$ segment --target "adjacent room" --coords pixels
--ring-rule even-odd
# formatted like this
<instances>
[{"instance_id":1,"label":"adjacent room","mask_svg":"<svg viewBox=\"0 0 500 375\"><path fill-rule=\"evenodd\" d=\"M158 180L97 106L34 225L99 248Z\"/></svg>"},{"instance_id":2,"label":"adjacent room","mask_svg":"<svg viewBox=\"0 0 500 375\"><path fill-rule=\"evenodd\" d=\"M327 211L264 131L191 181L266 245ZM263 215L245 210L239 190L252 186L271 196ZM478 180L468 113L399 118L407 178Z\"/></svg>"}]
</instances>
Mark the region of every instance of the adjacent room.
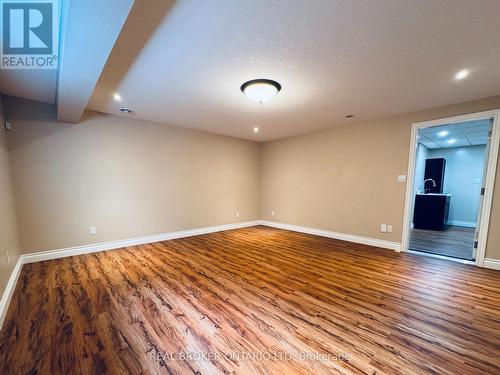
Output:
<instances>
[{"instance_id":1,"label":"adjacent room","mask_svg":"<svg viewBox=\"0 0 500 375\"><path fill-rule=\"evenodd\" d=\"M479 228L478 222L483 202L485 175L485 167L489 149L493 122L493 117L488 119L425 128L420 130L418 135L417 160L415 175L415 198L410 243L410 250L425 252L473 261L476 257L476 232Z\"/></svg>"},{"instance_id":2,"label":"adjacent room","mask_svg":"<svg viewBox=\"0 0 500 375\"><path fill-rule=\"evenodd\" d=\"M422 374L500 375L500 136L500 2L496 0L312 0L0 0L0 375L189 374Z\"/></svg>"}]
</instances>

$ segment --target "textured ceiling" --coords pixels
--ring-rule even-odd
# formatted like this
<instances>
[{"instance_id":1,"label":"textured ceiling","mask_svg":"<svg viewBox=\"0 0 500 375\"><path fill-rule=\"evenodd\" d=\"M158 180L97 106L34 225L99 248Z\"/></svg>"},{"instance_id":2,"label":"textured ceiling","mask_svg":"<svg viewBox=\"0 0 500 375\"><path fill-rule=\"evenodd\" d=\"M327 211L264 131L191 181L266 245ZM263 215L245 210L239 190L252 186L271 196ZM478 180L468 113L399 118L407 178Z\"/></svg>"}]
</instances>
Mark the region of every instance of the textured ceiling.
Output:
<instances>
[{"instance_id":1,"label":"textured ceiling","mask_svg":"<svg viewBox=\"0 0 500 375\"><path fill-rule=\"evenodd\" d=\"M118 114L120 105L132 108L136 118L262 141L274 139L398 113L408 112L495 95L500 92L500 36L499 28L500 1L496 0L395 0L361 1L344 0L286 1L264 0L197 0L172 2L159 0L136 1L102 74L87 107L106 113ZM244 81L255 78L269 78L281 82L283 89L274 100L266 104L256 104L240 93L240 86ZM453 79L454 72L467 67L472 71L468 79L458 82ZM124 99L120 104L112 102L112 94L116 90ZM29 87L20 96L28 96L39 90L36 83L29 93ZM354 119L344 119L345 114L355 114ZM258 134L251 132L254 126L261 127ZM53 93L47 88L46 97L52 99Z\"/></svg>"},{"instance_id":2,"label":"textured ceiling","mask_svg":"<svg viewBox=\"0 0 500 375\"><path fill-rule=\"evenodd\" d=\"M167 10L162 1L151 2L139 10L132 11L98 84L89 105L90 109L117 114L120 105L131 107L136 118L257 140L269 140L353 122L460 102L498 94L500 90L500 36L498 19L500 0L438 0L403 1L399 0L365 1L339 0L315 1L292 0L286 1L239 1L180 1ZM281 82L283 89L274 100L266 104L256 104L240 93L240 84L252 78L270 78ZM458 82L453 79L454 73L465 67L472 70L468 79ZM123 103L113 103L110 95L117 90L123 98ZM258 135L251 132L254 126L261 127ZM347 120L343 116L355 113L355 119Z\"/></svg>"}]
</instances>

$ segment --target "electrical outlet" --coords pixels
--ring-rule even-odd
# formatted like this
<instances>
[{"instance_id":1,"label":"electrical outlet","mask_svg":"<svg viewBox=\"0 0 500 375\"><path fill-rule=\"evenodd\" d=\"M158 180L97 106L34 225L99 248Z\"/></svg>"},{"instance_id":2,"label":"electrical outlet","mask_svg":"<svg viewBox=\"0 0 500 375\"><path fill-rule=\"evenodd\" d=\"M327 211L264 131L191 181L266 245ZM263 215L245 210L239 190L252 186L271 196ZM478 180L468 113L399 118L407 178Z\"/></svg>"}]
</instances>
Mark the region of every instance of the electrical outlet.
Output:
<instances>
[{"instance_id":1,"label":"electrical outlet","mask_svg":"<svg viewBox=\"0 0 500 375\"><path fill-rule=\"evenodd\" d=\"M387 225L385 224L381 224L380 227L380 231L384 233L388 232L387 231Z\"/></svg>"},{"instance_id":2,"label":"electrical outlet","mask_svg":"<svg viewBox=\"0 0 500 375\"><path fill-rule=\"evenodd\" d=\"M89 234L91 235L95 235L96 233L96 227L90 227L89 230Z\"/></svg>"},{"instance_id":3,"label":"electrical outlet","mask_svg":"<svg viewBox=\"0 0 500 375\"><path fill-rule=\"evenodd\" d=\"M392 225L387 225L387 231L388 233L392 233L393 230Z\"/></svg>"}]
</instances>

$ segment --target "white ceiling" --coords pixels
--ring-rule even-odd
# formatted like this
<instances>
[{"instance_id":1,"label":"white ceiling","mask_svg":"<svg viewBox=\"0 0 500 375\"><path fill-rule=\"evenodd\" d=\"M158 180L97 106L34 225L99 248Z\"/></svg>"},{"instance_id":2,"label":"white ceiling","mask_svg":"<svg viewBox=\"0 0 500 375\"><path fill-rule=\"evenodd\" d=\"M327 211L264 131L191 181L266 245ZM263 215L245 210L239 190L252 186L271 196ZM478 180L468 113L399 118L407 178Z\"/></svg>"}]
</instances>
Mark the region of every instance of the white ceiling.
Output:
<instances>
[{"instance_id":1,"label":"white ceiling","mask_svg":"<svg viewBox=\"0 0 500 375\"><path fill-rule=\"evenodd\" d=\"M358 121L456 103L500 94L500 1L496 0L390 0L368 1L336 0L315 1L235 0L178 1L167 13L159 0L138 12L133 10L99 80L89 105L91 109L117 115L120 105L132 108L136 118L262 141L274 139ZM283 89L274 100L266 104L253 103L240 92L240 85L248 79L269 78L281 82ZM472 69L468 79L458 82L453 79L454 73L463 68ZM114 103L111 96L115 90L123 97L122 103ZM144 48L138 48L137 35L144 38ZM150 18L159 23L152 32ZM355 119L346 120L343 116L355 113ZM258 135L251 132L254 126L261 127ZM166 15L161 21L157 20L158 14Z\"/></svg>"},{"instance_id":2,"label":"white ceiling","mask_svg":"<svg viewBox=\"0 0 500 375\"><path fill-rule=\"evenodd\" d=\"M87 0L83 1L64 1L65 6L62 17L62 44L57 87L57 117L59 121L70 122L78 122L81 117L94 90L96 83L100 76L132 7L135 0Z\"/></svg>"},{"instance_id":3,"label":"white ceiling","mask_svg":"<svg viewBox=\"0 0 500 375\"><path fill-rule=\"evenodd\" d=\"M428 148L433 149L474 146L487 144L488 140L488 136L491 126L490 120L479 120L475 121L470 121L466 122L426 128L419 130L418 142Z\"/></svg>"},{"instance_id":4,"label":"white ceiling","mask_svg":"<svg viewBox=\"0 0 500 375\"><path fill-rule=\"evenodd\" d=\"M55 103L56 98L57 70L37 70L21 69L17 70L13 69L0 69L0 93L7 95L21 97L38 101L50 103Z\"/></svg>"},{"instance_id":5,"label":"white ceiling","mask_svg":"<svg viewBox=\"0 0 500 375\"><path fill-rule=\"evenodd\" d=\"M67 122L78 122L87 105L99 77L135 0L93 0L77 1L61 0L59 10L60 33L59 38L59 64L57 70L29 70L0 69L0 93L45 102L57 104L58 119Z\"/></svg>"},{"instance_id":6,"label":"white ceiling","mask_svg":"<svg viewBox=\"0 0 500 375\"><path fill-rule=\"evenodd\" d=\"M120 106L132 107L135 118L261 141L270 140L395 114L431 108L500 94L500 35L499 28L500 0L380 0L376 1L326 0L305 1L245 0L149 0L135 2L88 103L90 109L118 115ZM99 74L98 69L113 39L103 19L109 11L100 0L89 0L84 3L94 10L81 17L69 16L68 35L80 36L73 41L65 40L61 44L72 50L72 60L63 55L62 62L69 71L0 71L0 93L57 103L59 113L72 112L60 118L76 118L88 99ZM240 92L240 85L248 79L269 78L279 81L284 89L268 104L253 103ZM78 59L78 55L95 50L82 46L83 41L94 46L105 40L106 48L98 48L98 59ZM454 81L453 75L463 67L471 70L470 76L462 81ZM115 33L121 18L109 13L110 32ZM114 103L111 95L118 91L124 99L121 103ZM99 30L83 39L78 30ZM125 15L129 9L118 6L113 10ZM355 114L354 119L344 119L345 114ZM251 130L255 127L261 128L257 135Z\"/></svg>"}]
</instances>

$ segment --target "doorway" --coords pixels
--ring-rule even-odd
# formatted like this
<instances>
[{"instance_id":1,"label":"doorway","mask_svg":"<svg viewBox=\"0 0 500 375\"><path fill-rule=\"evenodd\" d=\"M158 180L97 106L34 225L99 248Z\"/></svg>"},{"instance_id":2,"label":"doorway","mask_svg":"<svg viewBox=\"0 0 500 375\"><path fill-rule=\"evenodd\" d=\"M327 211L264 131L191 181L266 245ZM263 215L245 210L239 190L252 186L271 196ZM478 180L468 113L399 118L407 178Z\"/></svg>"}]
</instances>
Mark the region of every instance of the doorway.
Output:
<instances>
[{"instance_id":1,"label":"doorway","mask_svg":"<svg viewBox=\"0 0 500 375\"><path fill-rule=\"evenodd\" d=\"M412 128L412 141L408 174L402 250L420 254L437 256L468 263L483 265L489 219L498 152L498 127L499 111L493 111L415 124Z\"/></svg>"}]
</instances>

